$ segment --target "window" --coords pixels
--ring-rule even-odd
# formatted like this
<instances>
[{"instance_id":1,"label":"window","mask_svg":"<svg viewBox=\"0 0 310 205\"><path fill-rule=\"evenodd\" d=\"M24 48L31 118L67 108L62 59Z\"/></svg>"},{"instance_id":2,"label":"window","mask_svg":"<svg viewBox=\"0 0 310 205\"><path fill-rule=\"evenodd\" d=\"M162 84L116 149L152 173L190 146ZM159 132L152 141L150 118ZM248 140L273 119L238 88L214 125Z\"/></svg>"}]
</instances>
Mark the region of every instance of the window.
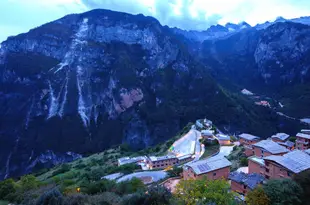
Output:
<instances>
[{"instance_id":1,"label":"window","mask_svg":"<svg viewBox=\"0 0 310 205\"><path fill-rule=\"evenodd\" d=\"M269 173L269 169L267 168L264 170L268 173Z\"/></svg>"},{"instance_id":2,"label":"window","mask_svg":"<svg viewBox=\"0 0 310 205\"><path fill-rule=\"evenodd\" d=\"M243 187L245 190L247 186L245 185L243 185Z\"/></svg>"},{"instance_id":3,"label":"window","mask_svg":"<svg viewBox=\"0 0 310 205\"><path fill-rule=\"evenodd\" d=\"M271 178L267 175L265 175L265 178L267 179Z\"/></svg>"},{"instance_id":4,"label":"window","mask_svg":"<svg viewBox=\"0 0 310 205\"><path fill-rule=\"evenodd\" d=\"M290 176L291 176L291 174L288 170L287 172L287 175Z\"/></svg>"},{"instance_id":5,"label":"window","mask_svg":"<svg viewBox=\"0 0 310 205\"><path fill-rule=\"evenodd\" d=\"M216 172L215 173L214 171L213 176L216 176Z\"/></svg>"}]
</instances>

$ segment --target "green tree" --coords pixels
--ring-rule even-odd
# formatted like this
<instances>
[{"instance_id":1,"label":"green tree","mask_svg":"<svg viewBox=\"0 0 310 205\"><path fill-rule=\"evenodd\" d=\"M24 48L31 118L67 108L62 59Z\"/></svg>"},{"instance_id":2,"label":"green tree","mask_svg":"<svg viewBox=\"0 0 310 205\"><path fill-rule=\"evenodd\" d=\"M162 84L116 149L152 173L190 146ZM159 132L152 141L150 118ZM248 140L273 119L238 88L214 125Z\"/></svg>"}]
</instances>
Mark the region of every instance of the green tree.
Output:
<instances>
[{"instance_id":1,"label":"green tree","mask_svg":"<svg viewBox=\"0 0 310 205\"><path fill-rule=\"evenodd\" d=\"M36 200L36 205L62 205L64 200L63 196L59 191L58 189L53 189L49 191L48 191L39 197L37 201Z\"/></svg>"},{"instance_id":2,"label":"green tree","mask_svg":"<svg viewBox=\"0 0 310 205\"><path fill-rule=\"evenodd\" d=\"M165 187L161 186L154 186L149 188L146 190L148 191L135 193L132 195L130 195L124 198L122 202L122 205L168 205L170 204L170 200L172 196L172 195Z\"/></svg>"},{"instance_id":3,"label":"green tree","mask_svg":"<svg viewBox=\"0 0 310 205\"><path fill-rule=\"evenodd\" d=\"M263 189L262 186L258 186L258 187L254 189L255 190L249 192L246 197L246 201L248 205L269 205L270 203L270 201Z\"/></svg>"},{"instance_id":4,"label":"green tree","mask_svg":"<svg viewBox=\"0 0 310 205\"><path fill-rule=\"evenodd\" d=\"M308 170L300 173L294 176L293 180L299 184L302 188L303 190L303 194L302 198L303 204L305 204L309 205L310 203L310 170Z\"/></svg>"},{"instance_id":5,"label":"green tree","mask_svg":"<svg viewBox=\"0 0 310 205\"><path fill-rule=\"evenodd\" d=\"M17 185L13 179L7 179L5 180L0 182L0 200L7 200L12 201L17 190Z\"/></svg>"},{"instance_id":6,"label":"green tree","mask_svg":"<svg viewBox=\"0 0 310 205\"><path fill-rule=\"evenodd\" d=\"M248 159L244 157L243 156L240 160L240 165L243 166L248 166Z\"/></svg>"},{"instance_id":7,"label":"green tree","mask_svg":"<svg viewBox=\"0 0 310 205\"><path fill-rule=\"evenodd\" d=\"M181 167L174 166L172 169L167 171L170 177L174 177L181 176L179 175L183 172L183 168Z\"/></svg>"},{"instance_id":8,"label":"green tree","mask_svg":"<svg viewBox=\"0 0 310 205\"><path fill-rule=\"evenodd\" d=\"M37 178L35 176L31 175L26 175L21 177L20 183L22 190L28 190L36 188L40 186L41 182L37 180Z\"/></svg>"},{"instance_id":9,"label":"green tree","mask_svg":"<svg viewBox=\"0 0 310 205\"><path fill-rule=\"evenodd\" d=\"M116 192L121 195L134 193L139 191L143 191L145 190L145 186L141 180L137 178L136 178L131 179L131 180L118 183L116 187Z\"/></svg>"},{"instance_id":10,"label":"green tree","mask_svg":"<svg viewBox=\"0 0 310 205\"><path fill-rule=\"evenodd\" d=\"M270 199L270 205L283 205L281 204L290 205L298 205L302 204L302 202L301 198L303 194L303 191L301 187L294 181L290 179L281 179L279 180L269 180L263 187L264 191L269 199Z\"/></svg>"},{"instance_id":11,"label":"green tree","mask_svg":"<svg viewBox=\"0 0 310 205\"><path fill-rule=\"evenodd\" d=\"M215 180L201 179L195 180L192 179L188 180L181 180L177 186L175 196L186 204L189 205L194 205L198 202L205 204L212 203L219 205L225 205L233 203L234 199L234 194L228 191L230 187L228 183L224 180Z\"/></svg>"}]
</instances>

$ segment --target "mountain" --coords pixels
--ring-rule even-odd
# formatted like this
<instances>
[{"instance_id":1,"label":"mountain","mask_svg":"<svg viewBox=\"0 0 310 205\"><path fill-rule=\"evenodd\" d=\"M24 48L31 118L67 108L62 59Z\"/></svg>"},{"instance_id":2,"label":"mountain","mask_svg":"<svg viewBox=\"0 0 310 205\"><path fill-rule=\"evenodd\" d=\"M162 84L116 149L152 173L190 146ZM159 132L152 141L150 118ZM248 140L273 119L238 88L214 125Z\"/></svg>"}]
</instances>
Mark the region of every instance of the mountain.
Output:
<instances>
[{"instance_id":1,"label":"mountain","mask_svg":"<svg viewBox=\"0 0 310 205\"><path fill-rule=\"evenodd\" d=\"M310 32L310 26L305 24L296 23L293 21L281 21L275 22L267 27L259 29L254 28L246 29L226 38L203 42L200 51L197 55L201 61L211 69L216 79L227 85L227 88L241 89L245 87L255 92L267 95L283 103L284 107L280 112L284 111L291 116L298 118L310 117L310 109L306 105L310 103L309 81L310 79L310 40L309 36Z\"/></svg>"},{"instance_id":2,"label":"mountain","mask_svg":"<svg viewBox=\"0 0 310 205\"><path fill-rule=\"evenodd\" d=\"M179 129L189 122L204 117L212 119L220 128L234 132L247 131L267 136L276 131L279 124L277 115L269 109L256 106L248 99L237 93L232 93L217 83L210 74L211 70L192 55L192 51L198 52L200 44L188 40L184 35L176 34L175 30L162 25L154 18L104 10L95 10L81 14L69 15L31 30L27 33L12 37L1 43L0 56L0 136L0 178L20 175L34 170L79 158L83 155L98 152L117 144L126 143L137 150L166 140L175 135Z\"/></svg>"}]
</instances>

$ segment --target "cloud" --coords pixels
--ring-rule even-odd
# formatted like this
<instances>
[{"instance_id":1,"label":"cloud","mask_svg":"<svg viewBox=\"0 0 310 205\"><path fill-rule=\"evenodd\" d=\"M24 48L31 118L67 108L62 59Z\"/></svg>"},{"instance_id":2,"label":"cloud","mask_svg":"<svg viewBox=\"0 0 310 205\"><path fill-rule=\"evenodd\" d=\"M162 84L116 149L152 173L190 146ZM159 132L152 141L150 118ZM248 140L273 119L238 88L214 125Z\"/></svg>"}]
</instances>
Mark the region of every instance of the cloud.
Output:
<instances>
[{"instance_id":1,"label":"cloud","mask_svg":"<svg viewBox=\"0 0 310 205\"><path fill-rule=\"evenodd\" d=\"M203 30L217 23L224 24L228 22L237 23L245 21L252 25L275 19L279 16L286 18L295 18L301 16L310 16L310 0L214 0L0 0L0 25L1 31L0 38L0 42L10 35L15 35L21 32L26 32L32 28L57 19L71 13L79 13L98 8L107 9L135 14L141 13L148 16L152 16L156 18L164 25L190 30Z\"/></svg>"}]
</instances>

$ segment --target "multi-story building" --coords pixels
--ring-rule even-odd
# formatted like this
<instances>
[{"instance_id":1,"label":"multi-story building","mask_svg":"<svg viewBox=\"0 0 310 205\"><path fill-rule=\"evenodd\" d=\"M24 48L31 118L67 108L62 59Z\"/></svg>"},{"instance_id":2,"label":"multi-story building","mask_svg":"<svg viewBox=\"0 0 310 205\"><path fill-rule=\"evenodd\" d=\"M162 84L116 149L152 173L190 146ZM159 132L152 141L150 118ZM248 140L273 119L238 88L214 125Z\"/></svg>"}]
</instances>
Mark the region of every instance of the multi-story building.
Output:
<instances>
[{"instance_id":1,"label":"multi-story building","mask_svg":"<svg viewBox=\"0 0 310 205\"><path fill-rule=\"evenodd\" d=\"M246 156L251 156L255 153L254 152L252 145L256 143L260 140L260 138L256 136L244 133L239 135L239 140L240 144L244 146L245 150L245 152L244 152Z\"/></svg>"},{"instance_id":2,"label":"multi-story building","mask_svg":"<svg viewBox=\"0 0 310 205\"><path fill-rule=\"evenodd\" d=\"M204 177L206 177L211 180L220 179L222 178L227 179L229 175L230 171L231 162L226 159L225 157L220 157L217 156L191 163L187 165L183 166L183 177L185 180L190 179L200 179Z\"/></svg>"},{"instance_id":3,"label":"multi-story building","mask_svg":"<svg viewBox=\"0 0 310 205\"><path fill-rule=\"evenodd\" d=\"M261 174L267 179L291 178L296 174L310 169L310 155L303 151L299 150L295 150L281 156L279 155L271 155L263 158L259 158L255 156L250 158L249 159L249 173L256 173Z\"/></svg>"},{"instance_id":4,"label":"multi-story building","mask_svg":"<svg viewBox=\"0 0 310 205\"><path fill-rule=\"evenodd\" d=\"M299 132L296 136L296 142L295 140L296 148L300 150L305 150L310 148L310 134L300 133Z\"/></svg>"},{"instance_id":5,"label":"multi-story building","mask_svg":"<svg viewBox=\"0 0 310 205\"><path fill-rule=\"evenodd\" d=\"M265 175L266 179L288 178L292 178L294 175L299 173L310 169L310 156L306 153L302 151L298 150L297 150L290 152L282 156L269 156L264 158L265 166Z\"/></svg>"},{"instance_id":6,"label":"multi-story building","mask_svg":"<svg viewBox=\"0 0 310 205\"><path fill-rule=\"evenodd\" d=\"M230 172L229 178L231 181L231 190L240 194L246 195L248 192L256 188L259 184L263 184L263 183L265 180L264 176L260 174L255 173L247 174L242 172L238 172L236 171L231 173Z\"/></svg>"},{"instance_id":7,"label":"multi-story building","mask_svg":"<svg viewBox=\"0 0 310 205\"><path fill-rule=\"evenodd\" d=\"M165 155L167 156L162 156L158 157L152 156L147 159L147 167L150 169L163 169L168 167L171 166L177 165L179 162L178 158L176 156L172 155Z\"/></svg>"},{"instance_id":8,"label":"multi-story building","mask_svg":"<svg viewBox=\"0 0 310 205\"><path fill-rule=\"evenodd\" d=\"M177 156L178 162L178 164L181 164L194 160L192 159L196 157L190 154L187 155L182 156L178 157Z\"/></svg>"},{"instance_id":9,"label":"multi-story building","mask_svg":"<svg viewBox=\"0 0 310 205\"><path fill-rule=\"evenodd\" d=\"M124 165L127 164L137 163L146 161L147 157L145 156L139 156L137 157L132 157L134 158L127 157L123 157L118 159L118 166Z\"/></svg>"},{"instance_id":10,"label":"multi-story building","mask_svg":"<svg viewBox=\"0 0 310 205\"><path fill-rule=\"evenodd\" d=\"M290 136L288 134L284 133L278 133L276 134L272 136L271 135L271 139L275 142L286 142L289 138Z\"/></svg>"},{"instance_id":11,"label":"multi-story building","mask_svg":"<svg viewBox=\"0 0 310 205\"><path fill-rule=\"evenodd\" d=\"M254 153L255 156L263 158L264 157L272 155L282 155L290 151L291 150L289 150L275 142L271 140L263 140L259 142L252 145Z\"/></svg>"},{"instance_id":12,"label":"multi-story building","mask_svg":"<svg viewBox=\"0 0 310 205\"><path fill-rule=\"evenodd\" d=\"M230 137L230 136L222 134L217 134L216 136L220 145L230 145L231 144Z\"/></svg>"}]
</instances>

